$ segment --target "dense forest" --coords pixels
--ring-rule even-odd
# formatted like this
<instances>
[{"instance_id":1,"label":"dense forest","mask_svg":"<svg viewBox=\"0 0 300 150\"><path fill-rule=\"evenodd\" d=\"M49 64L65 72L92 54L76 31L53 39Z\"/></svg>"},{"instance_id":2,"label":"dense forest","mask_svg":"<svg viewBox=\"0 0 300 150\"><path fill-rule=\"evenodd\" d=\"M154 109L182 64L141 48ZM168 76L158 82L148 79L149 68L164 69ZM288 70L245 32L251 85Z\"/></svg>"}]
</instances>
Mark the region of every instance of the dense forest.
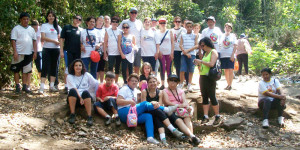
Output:
<instances>
[{"instance_id":1,"label":"dense forest","mask_svg":"<svg viewBox=\"0 0 300 150\"><path fill-rule=\"evenodd\" d=\"M91 16L107 15L112 16L117 15L122 19L129 18L128 12L130 8L134 6L138 8L139 12L138 18L141 19L145 17L153 17L157 18L164 16L171 22L174 16L179 16L202 24L202 29L207 27L204 21L207 16L215 16L217 21L216 25L222 29L225 23L229 22L233 23L233 32L240 36L241 32L246 34L253 48L253 53L250 57L250 69L252 74L259 74L259 70L263 67L271 67L274 72L280 74L292 74L300 72L300 31L299 27L300 21L300 5L299 0L208 0L206 1L200 0L108 0L27 0L23 1L17 0L0 0L0 18L1 22L0 27L0 32L1 36L0 41L0 76L1 80L0 87L9 84L12 80L12 72L9 71L12 53L12 49L10 43L10 33L13 27L19 23L19 14L23 11L30 13L32 19L36 19L41 23L45 23L45 14L50 9L54 10L58 17L58 21L60 26L71 23L72 16L79 13L84 18ZM173 26L169 23L169 27ZM82 27L86 26L82 23Z\"/></svg>"}]
</instances>

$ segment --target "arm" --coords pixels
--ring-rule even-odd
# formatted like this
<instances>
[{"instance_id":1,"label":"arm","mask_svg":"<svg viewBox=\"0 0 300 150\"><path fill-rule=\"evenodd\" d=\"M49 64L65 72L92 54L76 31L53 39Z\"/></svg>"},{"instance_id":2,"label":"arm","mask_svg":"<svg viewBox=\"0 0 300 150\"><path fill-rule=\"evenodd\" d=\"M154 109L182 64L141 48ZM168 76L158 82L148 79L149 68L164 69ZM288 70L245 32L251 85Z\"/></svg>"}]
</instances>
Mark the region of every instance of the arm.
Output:
<instances>
[{"instance_id":1,"label":"arm","mask_svg":"<svg viewBox=\"0 0 300 150\"><path fill-rule=\"evenodd\" d=\"M183 47L183 39L181 35L180 39L181 38L180 40L179 47L184 55L186 55L185 51Z\"/></svg>"},{"instance_id":2,"label":"arm","mask_svg":"<svg viewBox=\"0 0 300 150\"><path fill-rule=\"evenodd\" d=\"M163 89L162 93L163 91L163 104L166 106L171 106L176 105L174 104L171 102L170 102L167 94Z\"/></svg>"},{"instance_id":3,"label":"arm","mask_svg":"<svg viewBox=\"0 0 300 150\"><path fill-rule=\"evenodd\" d=\"M135 47L136 45L136 39L134 35L132 37L132 47Z\"/></svg>"},{"instance_id":4,"label":"arm","mask_svg":"<svg viewBox=\"0 0 300 150\"><path fill-rule=\"evenodd\" d=\"M146 90L143 90L141 93L141 102L146 101L146 94L147 96Z\"/></svg>"},{"instance_id":5,"label":"arm","mask_svg":"<svg viewBox=\"0 0 300 150\"><path fill-rule=\"evenodd\" d=\"M201 64L202 63L204 65L208 66L209 67L213 67L215 64L218 58L218 53L215 51L212 52L212 53L210 62L205 62L201 60L199 60Z\"/></svg>"},{"instance_id":6,"label":"arm","mask_svg":"<svg viewBox=\"0 0 300 150\"><path fill-rule=\"evenodd\" d=\"M46 37L44 32L42 32L41 35L41 40L43 41L55 43L57 45L61 44L60 43L60 42Z\"/></svg>"},{"instance_id":7,"label":"arm","mask_svg":"<svg viewBox=\"0 0 300 150\"><path fill-rule=\"evenodd\" d=\"M122 58L123 59L127 58L126 57L122 51L121 45L122 43L121 44L122 36L123 35L118 35L118 49L120 54Z\"/></svg>"},{"instance_id":8,"label":"arm","mask_svg":"<svg viewBox=\"0 0 300 150\"><path fill-rule=\"evenodd\" d=\"M194 41L194 46L191 48L184 51L187 53L196 49L199 47L198 44L198 38L199 38L197 34Z\"/></svg>"},{"instance_id":9,"label":"arm","mask_svg":"<svg viewBox=\"0 0 300 150\"><path fill-rule=\"evenodd\" d=\"M63 47L64 49L64 43L65 39L64 38L60 38L60 57L63 58L64 58Z\"/></svg>"},{"instance_id":10,"label":"arm","mask_svg":"<svg viewBox=\"0 0 300 150\"><path fill-rule=\"evenodd\" d=\"M11 44L13 49L13 54L14 60L16 60L17 62L18 58L18 53L16 49L16 40L11 40Z\"/></svg>"},{"instance_id":11,"label":"arm","mask_svg":"<svg viewBox=\"0 0 300 150\"><path fill-rule=\"evenodd\" d=\"M179 105L179 107L186 108L189 106L189 105L186 99L185 94L183 91L182 95L183 103Z\"/></svg>"},{"instance_id":12,"label":"arm","mask_svg":"<svg viewBox=\"0 0 300 150\"><path fill-rule=\"evenodd\" d=\"M134 100L125 100L123 96L119 95L118 95L116 103L118 104L116 105L122 106L130 104L130 105L134 106L136 104Z\"/></svg>"},{"instance_id":13,"label":"arm","mask_svg":"<svg viewBox=\"0 0 300 150\"><path fill-rule=\"evenodd\" d=\"M234 54L235 54L237 49L237 45L235 43L234 45L233 52L232 52L230 60L233 62L234 62Z\"/></svg>"},{"instance_id":14,"label":"arm","mask_svg":"<svg viewBox=\"0 0 300 150\"><path fill-rule=\"evenodd\" d=\"M35 60L37 56L37 44L36 40L33 40L33 47L34 51L33 58Z\"/></svg>"},{"instance_id":15,"label":"arm","mask_svg":"<svg viewBox=\"0 0 300 150\"><path fill-rule=\"evenodd\" d=\"M104 44L103 48L104 56L102 56L106 59L108 57L107 53L108 55L107 51L108 47L108 34L106 30L104 38ZM112 32L113 32L113 31L112 30Z\"/></svg>"},{"instance_id":16,"label":"arm","mask_svg":"<svg viewBox=\"0 0 300 150\"><path fill-rule=\"evenodd\" d=\"M174 36L171 35L173 35L172 32L173 31L170 31L171 43L171 52L170 57L172 61L174 57Z\"/></svg>"}]
</instances>

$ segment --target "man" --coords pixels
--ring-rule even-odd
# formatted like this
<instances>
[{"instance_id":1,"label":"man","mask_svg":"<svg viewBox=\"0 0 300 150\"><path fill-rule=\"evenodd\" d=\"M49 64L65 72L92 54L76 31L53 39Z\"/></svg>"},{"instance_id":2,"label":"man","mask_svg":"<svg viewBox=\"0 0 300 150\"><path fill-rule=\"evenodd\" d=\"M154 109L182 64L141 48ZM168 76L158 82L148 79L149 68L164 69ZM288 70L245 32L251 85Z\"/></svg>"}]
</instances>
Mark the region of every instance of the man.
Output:
<instances>
[{"instance_id":1,"label":"man","mask_svg":"<svg viewBox=\"0 0 300 150\"><path fill-rule=\"evenodd\" d=\"M66 82L66 78L68 74L68 67L75 59L79 59L81 58L80 41L81 30L83 30L78 26L80 25L82 21L82 17L79 15L75 15L73 18L73 23L68 25L65 25L62 30L61 32L60 41L60 54L61 58L64 58L66 67L65 76L65 93L69 92L68 91Z\"/></svg>"},{"instance_id":2,"label":"man","mask_svg":"<svg viewBox=\"0 0 300 150\"><path fill-rule=\"evenodd\" d=\"M206 19L206 20L208 27L209 28L205 28L202 32L202 36L201 39L205 37L207 37L211 39L213 43L215 48L219 54L219 58L220 56L220 50L219 46L221 41L220 40L222 33L222 32L219 27L215 27L216 20L215 19L213 16L211 16Z\"/></svg>"},{"instance_id":3,"label":"man","mask_svg":"<svg viewBox=\"0 0 300 150\"><path fill-rule=\"evenodd\" d=\"M158 22L156 18L152 18L151 21L151 28L154 32L155 31L157 30L156 26L157 28Z\"/></svg>"},{"instance_id":4,"label":"man","mask_svg":"<svg viewBox=\"0 0 300 150\"><path fill-rule=\"evenodd\" d=\"M139 74L139 70L141 66L141 48L140 44L141 38L140 33L143 26L143 24L140 20L136 19L137 17L138 12L137 8L134 7L130 9L130 14L129 12L130 17L129 19L123 20L119 26L118 27L119 29L123 29L122 28L123 23L128 23L130 27L130 29L129 33L134 35L136 40L136 46L138 49L139 50L135 53L134 64L133 62L134 68L134 72L138 74Z\"/></svg>"},{"instance_id":5,"label":"man","mask_svg":"<svg viewBox=\"0 0 300 150\"><path fill-rule=\"evenodd\" d=\"M32 69L32 58L36 59L37 51L37 47L35 30L30 26L28 25L30 16L28 13L24 12L23 11L20 15L19 19L20 21L20 25L15 26L13 29L11 33L11 42L13 50L13 58L11 66L10 70L11 69L14 73L14 80L16 85L16 89L15 92L18 93L20 92L19 77L19 72L22 71L22 81L23 85L22 90L23 91L27 93L31 93L31 91L27 88L30 84L28 79L31 77Z\"/></svg>"}]
</instances>

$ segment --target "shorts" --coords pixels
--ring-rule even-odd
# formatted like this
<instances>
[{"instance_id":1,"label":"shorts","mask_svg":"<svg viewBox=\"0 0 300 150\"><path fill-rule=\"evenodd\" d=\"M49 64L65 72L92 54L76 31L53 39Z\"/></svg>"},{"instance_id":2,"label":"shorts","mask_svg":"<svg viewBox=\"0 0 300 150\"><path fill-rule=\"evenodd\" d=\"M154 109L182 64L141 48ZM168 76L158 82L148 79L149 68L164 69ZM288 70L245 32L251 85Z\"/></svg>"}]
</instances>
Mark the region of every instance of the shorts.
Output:
<instances>
[{"instance_id":1,"label":"shorts","mask_svg":"<svg viewBox=\"0 0 300 150\"><path fill-rule=\"evenodd\" d=\"M141 48L139 48L137 52L135 51L134 55L134 59L133 66L136 67L141 67Z\"/></svg>"},{"instance_id":2,"label":"shorts","mask_svg":"<svg viewBox=\"0 0 300 150\"><path fill-rule=\"evenodd\" d=\"M221 64L221 69L234 69L234 60L233 62L229 59L231 58L220 58Z\"/></svg>"},{"instance_id":3,"label":"shorts","mask_svg":"<svg viewBox=\"0 0 300 150\"><path fill-rule=\"evenodd\" d=\"M105 67L105 63L107 62L103 59L104 54L103 56L102 54L100 60L98 64L97 72L104 71Z\"/></svg>"},{"instance_id":4,"label":"shorts","mask_svg":"<svg viewBox=\"0 0 300 150\"><path fill-rule=\"evenodd\" d=\"M101 109L107 110L111 110L111 109L113 106L116 111L117 109L116 99L114 98L109 98L107 101L103 102L98 101L94 103L94 110L96 110L96 107L103 108Z\"/></svg>"},{"instance_id":5,"label":"shorts","mask_svg":"<svg viewBox=\"0 0 300 150\"><path fill-rule=\"evenodd\" d=\"M144 57L143 55L142 60L143 58L143 62L147 62L150 63L151 66L153 71L154 71L156 66L156 62L155 57L150 56L146 56Z\"/></svg>"},{"instance_id":6,"label":"shorts","mask_svg":"<svg viewBox=\"0 0 300 150\"><path fill-rule=\"evenodd\" d=\"M32 68L33 52L32 54L26 55L19 55L18 60L19 61L14 61L14 60L13 58L12 63L10 69L12 71L15 73L17 73L21 71L23 72L21 73L32 73Z\"/></svg>"},{"instance_id":7,"label":"shorts","mask_svg":"<svg viewBox=\"0 0 300 150\"><path fill-rule=\"evenodd\" d=\"M68 98L71 96L76 97L76 107L82 106L84 106L80 104L80 99L78 95L76 90L74 88L70 89L70 90L68 94L66 102L67 100L67 104L69 104ZM81 97L83 100L87 98L91 98L92 100L92 98L90 94L87 90L86 90L82 92Z\"/></svg>"},{"instance_id":8,"label":"shorts","mask_svg":"<svg viewBox=\"0 0 300 150\"><path fill-rule=\"evenodd\" d=\"M194 72L195 64L193 62L196 57L195 55L191 55L191 58L189 58L185 55L181 55L181 63L180 72L187 72L192 73Z\"/></svg>"}]
</instances>

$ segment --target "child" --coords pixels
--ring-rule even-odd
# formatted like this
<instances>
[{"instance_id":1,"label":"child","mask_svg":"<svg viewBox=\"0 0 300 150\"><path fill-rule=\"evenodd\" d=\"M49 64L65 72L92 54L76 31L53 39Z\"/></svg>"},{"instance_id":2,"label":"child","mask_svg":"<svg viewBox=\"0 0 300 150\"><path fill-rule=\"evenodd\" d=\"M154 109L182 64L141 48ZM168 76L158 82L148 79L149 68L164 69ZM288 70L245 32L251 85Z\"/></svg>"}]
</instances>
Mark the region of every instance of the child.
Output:
<instances>
[{"instance_id":1,"label":"child","mask_svg":"<svg viewBox=\"0 0 300 150\"><path fill-rule=\"evenodd\" d=\"M192 33L193 25L194 24L190 21L189 20L186 24L187 33L183 34L182 34L179 46L182 52L181 57L180 77L180 81L179 88L182 88L183 86L184 76L185 72L189 73L189 79L188 83L187 88L188 91L192 91L191 87L191 83L193 75L195 64L194 66L193 62L196 56L196 51L194 50L198 48L198 35L194 35L196 34Z\"/></svg>"},{"instance_id":2,"label":"child","mask_svg":"<svg viewBox=\"0 0 300 150\"><path fill-rule=\"evenodd\" d=\"M141 91L145 89L146 87L147 89L147 80L149 77L152 71L152 68L150 63L146 62L144 62L140 71L141 73L140 78L139 87Z\"/></svg>"},{"instance_id":3,"label":"child","mask_svg":"<svg viewBox=\"0 0 300 150\"><path fill-rule=\"evenodd\" d=\"M23 84L22 91L26 92L27 93L31 93L31 92L28 88L29 84L30 84L29 80L31 76L32 70L32 60L36 58L37 47L36 40L36 35L35 30L28 24L29 22L30 16L27 12L22 12L20 15L19 19L20 21L20 25L15 26L12 31L11 34L11 40L13 51L13 58L11 66L10 70L11 69L14 73L14 78L16 86L16 93L20 93L19 76L19 72L22 71L22 80Z\"/></svg>"},{"instance_id":4,"label":"child","mask_svg":"<svg viewBox=\"0 0 300 150\"><path fill-rule=\"evenodd\" d=\"M96 96L97 101L94 105L96 111L102 116L106 118L106 120L105 125L109 125L111 122L112 118L111 116L107 114L105 110L109 110L111 109L114 115L114 119L116 120L116 124L117 126L121 125L120 119L119 119L117 110L116 99L117 95L119 90L117 85L115 84L114 83L115 79L115 75L113 72L109 71L106 74L105 79L105 83L100 85L97 91Z\"/></svg>"}]
</instances>

